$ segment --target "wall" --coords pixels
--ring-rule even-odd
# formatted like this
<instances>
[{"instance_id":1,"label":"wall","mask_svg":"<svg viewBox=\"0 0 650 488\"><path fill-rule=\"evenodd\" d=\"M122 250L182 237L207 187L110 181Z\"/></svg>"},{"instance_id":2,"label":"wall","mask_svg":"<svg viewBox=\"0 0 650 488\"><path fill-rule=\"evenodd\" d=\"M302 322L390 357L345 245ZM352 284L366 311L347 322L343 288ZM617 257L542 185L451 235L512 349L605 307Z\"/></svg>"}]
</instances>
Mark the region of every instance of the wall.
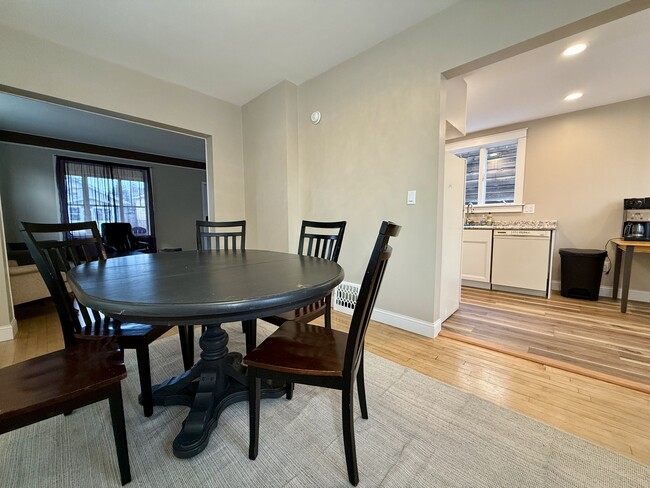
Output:
<instances>
[{"instance_id":1,"label":"wall","mask_svg":"<svg viewBox=\"0 0 650 488\"><path fill-rule=\"evenodd\" d=\"M0 143L0 196L3 202L6 238L8 242L23 241L20 232L20 222L24 220L36 222L60 222L59 201L55 178L54 168L55 154L95 160L149 167L151 171L157 241L159 248L174 247L196 249L194 220L201 219L202 210L201 191L201 182L205 180L205 171L106 157L99 158L87 155L43 148Z\"/></svg>"},{"instance_id":2,"label":"wall","mask_svg":"<svg viewBox=\"0 0 650 488\"><path fill-rule=\"evenodd\" d=\"M390 219L404 226L393 246L395 250L376 306L394 313L397 320L406 317L416 331L439 320L441 213L443 144L441 125L441 99L440 74L444 71L581 18L620 2L563 1L527 2L501 0L488 2L470 1L461 2L305 83L298 90L300 189L304 217L339 218L349 221L340 261L346 272L346 280L360 283L364 267L381 220ZM417 190L417 205L406 206L407 190ZM308 115L315 110L322 112L322 123L313 126Z\"/></svg>"},{"instance_id":3,"label":"wall","mask_svg":"<svg viewBox=\"0 0 650 488\"><path fill-rule=\"evenodd\" d=\"M443 144L440 126L440 73L622 2L618 0L547 0L543 2L522 2L518 0L465 0L300 86L297 95L298 183L300 201L293 203L292 214L301 213L303 218L346 219L350 224L340 258L350 281L359 282L380 221L389 217L405 227L396 243L394 255L377 306L429 323L440 315L435 295L440 286L439 217L441 175L438 166L443 159ZM211 217L219 219L238 218L245 209L242 130L240 108L184 88L58 46L0 26L0 85L7 85L199 132L209 137L208 178L211 189ZM404 204L406 190L418 190L418 205L408 208ZM314 109L323 112L323 123L312 127L308 116ZM292 126L288 124L286 137L291 137Z\"/></svg>"},{"instance_id":4,"label":"wall","mask_svg":"<svg viewBox=\"0 0 650 488\"><path fill-rule=\"evenodd\" d=\"M12 305L11 298L10 279L8 269L6 249L3 244L0 248L0 342L13 339L16 333L16 322ZM0 203L0 244L5 242L4 234L3 215L3 210L1 200Z\"/></svg>"},{"instance_id":5,"label":"wall","mask_svg":"<svg viewBox=\"0 0 650 488\"><path fill-rule=\"evenodd\" d=\"M470 134L469 138L524 127L528 127L524 190L525 203L535 203L535 214L498 214L497 219L558 219L553 270L553 280L560 280L560 258L558 252L559 248L587 248L604 249L609 239L621 235L624 198L650 196L650 166L647 155L647 138L650 133L650 97L642 98ZM642 291L633 297L650 301L650 255L635 255L630 290ZM612 286L613 272L603 276L602 286ZM614 259L614 248L609 245L610 257Z\"/></svg>"},{"instance_id":6,"label":"wall","mask_svg":"<svg viewBox=\"0 0 650 488\"><path fill-rule=\"evenodd\" d=\"M296 124L295 104L297 87L291 83L285 81L245 104L242 108L246 199L247 237L247 247L284 251L289 249L290 228L296 227L296 204L289 201L298 197L295 189L297 176L297 138L291 135L291 126Z\"/></svg>"},{"instance_id":7,"label":"wall","mask_svg":"<svg viewBox=\"0 0 650 488\"><path fill-rule=\"evenodd\" d=\"M207 165L210 217L222 220L240 217L245 211L241 111L240 107L164 81L92 57L8 28L0 25L0 84L101 109L200 133L208 137ZM0 295L0 315L4 306L4 297ZM4 239L0 237L0 247L5 247Z\"/></svg>"}]
</instances>

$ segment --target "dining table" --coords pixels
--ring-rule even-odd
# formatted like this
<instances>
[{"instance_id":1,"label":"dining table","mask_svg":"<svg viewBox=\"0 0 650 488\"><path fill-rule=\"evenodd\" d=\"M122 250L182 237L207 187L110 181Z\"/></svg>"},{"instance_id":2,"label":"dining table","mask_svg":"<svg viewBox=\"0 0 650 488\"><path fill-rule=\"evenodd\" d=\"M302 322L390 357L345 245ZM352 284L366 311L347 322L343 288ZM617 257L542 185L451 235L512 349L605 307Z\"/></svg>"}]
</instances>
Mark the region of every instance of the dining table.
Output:
<instances>
[{"instance_id":1,"label":"dining table","mask_svg":"<svg viewBox=\"0 0 650 488\"><path fill-rule=\"evenodd\" d=\"M282 313L308 305L326 296L343 280L344 272L338 264L330 260L281 252L258 250L219 250L142 254L119 257L82 264L68 272L68 282L77 300L83 305L117 320L172 327L179 325L202 325L206 327L199 340L200 358L192 368L153 387L154 406L183 405L191 408L173 444L173 452L177 457L188 458L200 453L206 446L222 412L230 405L248 399L248 385L241 353L228 351L228 335L221 324L242 321L247 329L256 331L256 319ZM267 383L261 398L278 397L284 395L284 386Z\"/></svg>"}]
</instances>

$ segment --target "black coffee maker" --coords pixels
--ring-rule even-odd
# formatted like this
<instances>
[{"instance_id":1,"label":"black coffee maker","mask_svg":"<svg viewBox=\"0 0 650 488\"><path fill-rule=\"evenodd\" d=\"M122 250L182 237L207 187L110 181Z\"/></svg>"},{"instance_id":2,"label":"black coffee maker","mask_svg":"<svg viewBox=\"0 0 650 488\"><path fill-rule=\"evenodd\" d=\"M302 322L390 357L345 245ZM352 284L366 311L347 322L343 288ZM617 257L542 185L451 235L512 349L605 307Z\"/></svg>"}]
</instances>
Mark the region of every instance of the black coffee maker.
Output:
<instances>
[{"instance_id":1,"label":"black coffee maker","mask_svg":"<svg viewBox=\"0 0 650 488\"><path fill-rule=\"evenodd\" d=\"M644 198L630 198L624 200L624 212L622 236L624 240L635 241L650 241L650 197Z\"/></svg>"}]
</instances>

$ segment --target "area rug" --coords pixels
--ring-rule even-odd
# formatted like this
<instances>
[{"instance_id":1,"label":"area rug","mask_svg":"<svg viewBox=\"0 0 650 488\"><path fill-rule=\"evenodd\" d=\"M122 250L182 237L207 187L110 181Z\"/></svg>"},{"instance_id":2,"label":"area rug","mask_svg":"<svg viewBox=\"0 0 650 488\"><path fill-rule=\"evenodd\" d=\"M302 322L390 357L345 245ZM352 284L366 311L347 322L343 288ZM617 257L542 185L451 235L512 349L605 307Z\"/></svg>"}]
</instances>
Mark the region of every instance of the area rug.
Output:
<instances>
[{"instance_id":1,"label":"area rug","mask_svg":"<svg viewBox=\"0 0 650 488\"><path fill-rule=\"evenodd\" d=\"M366 382L370 419L363 420L356 406L355 426L360 480L359 486L366 487L650 487L650 468L537 421L495 405L372 354L366 353ZM127 350L128 377L123 384L132 476L130 487L349 487L345 466L340 415L340 392L298 385L291 402L284 398L262 401L259 455L255 462L248 459L248 406L244 401L226 409L205 451L190 459L177 459L170 448L187 412L187 407L155 407L153 416L145 419L137 402L138 380L135 355ZM78 410L68 417L61 416L0 436L0 487L115 487L120 485L107 401ZM170 337L151 344L153 382L165 380L183 369L178 338ZM231 350L244 351L240 326L228 326ZM260 337L274 329L260 324Z\"/></svg>"}]
</instances>

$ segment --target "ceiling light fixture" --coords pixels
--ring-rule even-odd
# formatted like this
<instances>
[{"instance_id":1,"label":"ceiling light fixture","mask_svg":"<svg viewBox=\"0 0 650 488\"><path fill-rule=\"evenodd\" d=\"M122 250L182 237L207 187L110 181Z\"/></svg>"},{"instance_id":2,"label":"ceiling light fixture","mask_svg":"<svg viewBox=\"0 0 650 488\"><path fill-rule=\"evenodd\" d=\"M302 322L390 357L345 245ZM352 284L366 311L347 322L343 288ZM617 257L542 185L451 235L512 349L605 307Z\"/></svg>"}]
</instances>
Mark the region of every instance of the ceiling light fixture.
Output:
<instances>
[{"instance_id":1,"label":"ceiling light fixture","mask_svg":"<svg viewBox=\"0 0 650 488\"><path fill-rule=\"evenodd\" d=\"M584 93L580 92L574 92L569 94L563 99L566 101L571 101L576 100L582 97Z\"/></svg>"},{"instance_id":2,"label":"ceiling light fixture","mask_svg":"<svg viewBox=\"0 0 650 488\"><path fill-rule=\"evenodd\" d=\"M565 56L572 56L578 54L582 52L588 47L588 43L578 43L570 46L564 50L562 54Z\"/></svg>"}]
</instances>

